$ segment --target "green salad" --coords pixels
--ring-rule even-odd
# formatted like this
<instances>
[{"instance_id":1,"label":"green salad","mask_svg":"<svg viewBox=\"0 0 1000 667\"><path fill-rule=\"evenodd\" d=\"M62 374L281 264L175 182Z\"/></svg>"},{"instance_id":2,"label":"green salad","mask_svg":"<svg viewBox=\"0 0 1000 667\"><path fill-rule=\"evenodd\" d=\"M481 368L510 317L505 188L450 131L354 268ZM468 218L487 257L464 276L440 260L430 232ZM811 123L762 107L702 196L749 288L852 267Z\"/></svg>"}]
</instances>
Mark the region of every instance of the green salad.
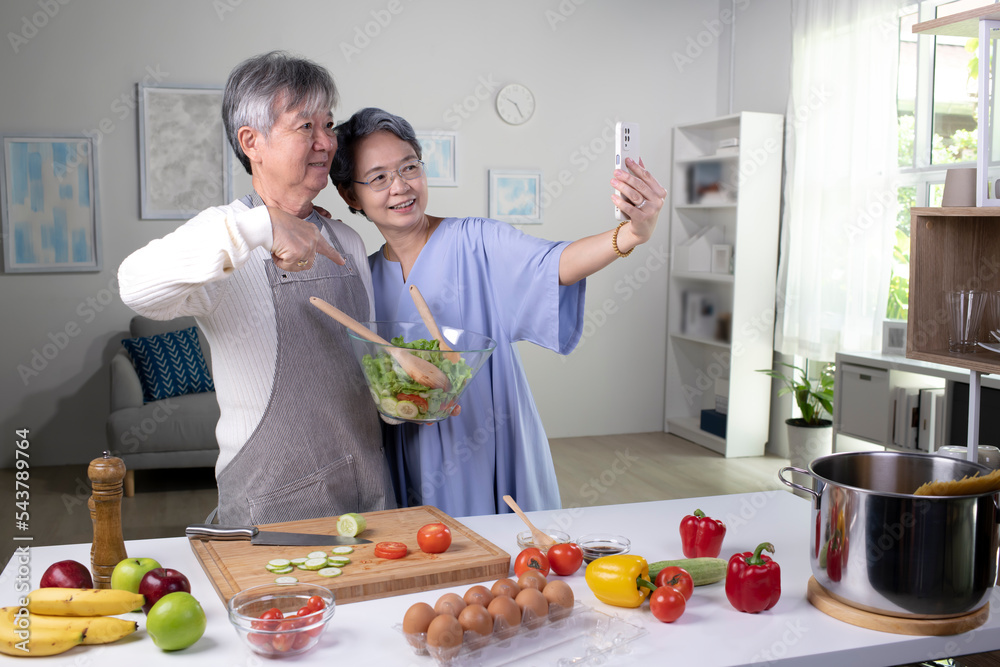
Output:
<instances>
[{"instance_id":1,"label":"green salad","mask_svg":"<svg viewBox=\"0 0 1000 667\"><path fill-rule=\"evenodd\" d=\"M428 421L439 420L449 416L456 405L455 400L472 376L472 368L461 358L455 363L442 354L437 340L418 339L408 343L400 335L390 340L392 346L417 350L414 354L430 362L442 370L449 380L450 387L448 391L430 388L416 382L409 377L387 352L380 352L376 355L367 354L362 357L363 370L374 400L380 412L389 417L410 420Z\"/></svg>"}]
</instances>

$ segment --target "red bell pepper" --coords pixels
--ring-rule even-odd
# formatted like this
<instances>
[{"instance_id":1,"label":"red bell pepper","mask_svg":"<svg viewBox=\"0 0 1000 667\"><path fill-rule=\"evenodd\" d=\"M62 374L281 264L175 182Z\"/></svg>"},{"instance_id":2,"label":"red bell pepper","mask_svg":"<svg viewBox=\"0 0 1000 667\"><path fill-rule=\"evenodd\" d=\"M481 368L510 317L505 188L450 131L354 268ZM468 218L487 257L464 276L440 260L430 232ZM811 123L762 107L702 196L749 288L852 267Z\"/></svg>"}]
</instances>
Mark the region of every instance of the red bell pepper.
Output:
<instances>
[{"instance_id":1,"label":"red bell pepper","mask_svg":"<svg viewBox=\"0 0 1000 667\"><path fill-rule=\"evenodd\" d=\"M756 613L772 608L778 601L781 590L779 565L769 557L761 553L765 550L774 554L774 545L765 542L760 544L754 552L736 553L729 559L725 586L727 597L732 605L739 611L750 613Z\"/></svg>"},{"instance_id":2,"label":"red bell pepper","mask_svg":"<svg viewBox=\"0 0 1000 667\"><path fill-rule=\"evenodd\" d=\"M726 531L726 526L722 521L713 519L705 515L701 510L697 509L694 514L685 516L680 523L680 531L683 553L686 558L708 557L715 558L719 556Z\"/></svg>"},{"instance_id":3,"label":"red bell pepper","mask_svg":"<svg viewBox=\"0 0 1000 667\"><path fill-rule=\"evenodd\" d=\"M845 554L843 553L844 541L839 530L836 530L829 542L827 549L827 574L832 582L839 582L842 577L842 568Z\"/></svg>"}]
</instances>

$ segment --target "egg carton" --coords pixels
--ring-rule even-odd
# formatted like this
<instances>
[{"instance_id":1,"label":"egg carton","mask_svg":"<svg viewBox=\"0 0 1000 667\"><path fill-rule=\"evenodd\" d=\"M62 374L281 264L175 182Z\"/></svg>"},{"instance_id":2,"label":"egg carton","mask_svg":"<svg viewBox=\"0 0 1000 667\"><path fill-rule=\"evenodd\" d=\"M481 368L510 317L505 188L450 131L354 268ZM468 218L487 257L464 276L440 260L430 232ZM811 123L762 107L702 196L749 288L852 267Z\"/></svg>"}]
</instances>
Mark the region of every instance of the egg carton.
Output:
<instances>
[{"instance_id":1,"label":"egg carton","mask_svg":"<svg viewBox=\"0 0 1000 667\"><path fill-rule=\"evenodd\" d=\"M403 633L401 623L394 626L411 646L416 654L450 667L496 667L519 664L528 659L541 664L566 665L603 665L609 657L631 654L631 642L646 634L646 630L617 616L599 611L577 601L571 609L551 605L548 617L537 618L527 609L520 625L510 627L501 617L495 620L493 634L485 637L467 631L460 646L447 649L426 646L426 633Z\"/></svg>"}]
</instances>

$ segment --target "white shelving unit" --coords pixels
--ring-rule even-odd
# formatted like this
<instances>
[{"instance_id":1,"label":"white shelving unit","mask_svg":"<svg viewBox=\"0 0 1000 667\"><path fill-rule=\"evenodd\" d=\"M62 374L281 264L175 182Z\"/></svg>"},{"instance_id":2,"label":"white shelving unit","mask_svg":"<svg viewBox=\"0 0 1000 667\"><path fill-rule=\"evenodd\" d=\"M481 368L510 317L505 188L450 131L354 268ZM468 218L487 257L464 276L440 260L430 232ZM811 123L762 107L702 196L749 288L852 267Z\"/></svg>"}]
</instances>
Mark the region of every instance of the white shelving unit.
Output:
<instances>
[{"instance_id":1,"label":"white shelving unit","mask_svg":"<svg viewBox=\"0 0 1000 667\"><path fill-rule=\"evenodd\" d=\"M671 270L668 293L668 323L665 430L729 457L763 455L768 435L771 379L756 370L772 367L775 294L783 148L783 115L747 112L674 128L670 223ZM715 408L715 379L729 381L726 438L701 430L701 410ZM727 272L698 271L706 265L692 264L687 255L703 257L707 246L705 229L717 226L715 244L732 246L732 262ZM728 312L730 325L719 328L718 324Z\"/></svg>"}]
</instances>

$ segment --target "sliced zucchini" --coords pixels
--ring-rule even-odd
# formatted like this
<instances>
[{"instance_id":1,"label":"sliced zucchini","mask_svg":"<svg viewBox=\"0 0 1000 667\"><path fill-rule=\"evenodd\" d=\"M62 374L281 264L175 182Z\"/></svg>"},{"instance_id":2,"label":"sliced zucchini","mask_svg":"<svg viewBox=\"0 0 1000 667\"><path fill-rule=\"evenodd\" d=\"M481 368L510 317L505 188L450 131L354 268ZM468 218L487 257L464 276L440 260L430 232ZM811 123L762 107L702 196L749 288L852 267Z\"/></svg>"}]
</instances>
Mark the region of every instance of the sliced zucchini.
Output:
<instances>
[{"instance_id":1,"label":"sliced zucchini","mask_svg":"<svg viewBox=\"0 0 1000 667\"><path fill-rule=\"evenodd\" d=\"M311 552L307 555L307 559L326 558L326 553L323 551L315 551Z\"/></svg>"},{"instance_id":2,"label":"sliced zucchini","mask_svg":"<svg viewBox=\"0 0 1000 667\"><path fill-rule=\"evenodd\" d=\"M280 576L275 579L276 584L286 585L293 584L298 582L297 578L293 576Z\"/></svg>"},{"instance_id":3,"label":"sliced zucchini","mask_svg":"<svg viewBox=\"0 0 1000 667\"><path fill-rule=\"evenodd\" d=\"M283 568L287 567L292 564L289 559L277 558L278 559L273 559L268 562L268 566L269 565L276 568Z\"/></svg>"},{"instance_id":4,"label":"sliced zucchini","mask_svg":"<svg viewBox=\"0 0 1000 667\"><path fill-rule=\"evenodd\" d=\"M339 576L342 572L341 568L331 566L320 569L317 573L321 576L326 577L334 577Z\"/></svg>"},{"instance_id":5,"label":"sliced zucchini","mask_svg":"<svg viewBox=\"0 0 1000 667\"><path fill-rule=\"evenodd\" d=\"M342 567L348 565L351 561L351 559L347 557L337 557L331 556L326 559L328 566Z\"/></svg>"},{"instance_id":6,"label":"sliced zucchini","mask_svg":"<svg viewBox=\"0 0 1000 667\"><path fill-rule=\"evenodd\" d=\"M289 574L293 572L295 568L290 566L283 568L266 568L273 574L280 575Z\"/></svg>"},{"instance_id":7,"label":"sliced zucchini","mask_svg":"<svg viewBox=\"0 0 1000 667\"><path fill-rule=\"evenodd\" d=\"M295 558L290 560L291 564L294 566L298 567L308 559L307 557L298 557L300 558Z\"/></svg>"},{"instance_id":8,"label":"sliced zucchini","mask_svg":"<svg viewBox=\"0 0 1000 667\"><path fill-rule=\"evenodd\" d=\"M354 551L353 547L349 546L339 546L335 547L331 550L332 554L339 554L337 555L349 554Z\"/></svg>"}]
</instances>

